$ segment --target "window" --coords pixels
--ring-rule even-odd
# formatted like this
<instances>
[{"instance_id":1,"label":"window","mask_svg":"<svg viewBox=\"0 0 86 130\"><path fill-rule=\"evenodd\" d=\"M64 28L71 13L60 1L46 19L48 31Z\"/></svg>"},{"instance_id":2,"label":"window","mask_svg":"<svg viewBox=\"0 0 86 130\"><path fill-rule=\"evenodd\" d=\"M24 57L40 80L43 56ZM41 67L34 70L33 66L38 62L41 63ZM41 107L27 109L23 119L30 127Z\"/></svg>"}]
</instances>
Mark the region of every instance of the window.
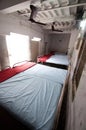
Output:
<instances>
[{"instance_id":1,"label":"window","mask_svg":"<svg viewBox=\"0 0 86 130\"><path fill-rule=\"evenodd\" d=\"M9 54L10 66L14 66L12 65L14 64L21 61L28 60L30 58L30 54L28 53L30 53L29 48L29 37L25 35L18 34L14 33L9 33L11 34L6 36L6 37L8 52Z\"/></svg>"}]
</instances>

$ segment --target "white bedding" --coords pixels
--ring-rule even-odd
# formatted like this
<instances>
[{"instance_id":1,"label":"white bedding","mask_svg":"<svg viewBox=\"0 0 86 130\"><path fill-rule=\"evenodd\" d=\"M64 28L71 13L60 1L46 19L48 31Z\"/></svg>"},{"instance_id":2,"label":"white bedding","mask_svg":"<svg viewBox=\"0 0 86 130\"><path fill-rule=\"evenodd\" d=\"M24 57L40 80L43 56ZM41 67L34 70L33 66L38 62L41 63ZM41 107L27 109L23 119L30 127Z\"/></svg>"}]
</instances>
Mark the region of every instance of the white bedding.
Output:
<instances>
[{"instance_id":1,"label":"white bedding","mask_svg":"<svg viewBox=\"0 0 86 130\"><path fill-rule=\"evenodd\" d=\"M34 126L36 130L51 130L53 124L56 108L56 107L58 103L62 88L62 84L64 83L66 77L67 71L68 70L59 69L42 65L38 64L34 66L25 71L20 73L5 81L1 83L0 84L0 104L2 104L9 109L15 114L24 120L25 122L30 123Z\"/></svg>"},{"instance_id":2,"label":"white bedding","mask_svg":"<svg viewBox=\"0 0 86 130\"><path fill-rule=\"evenodd\" d=\"M67 55L57 54L52 55L48 60L47 58L46 63L51 63L64 65L68 65L69 64L68 57Z\"/></svg>"}]
</instances>

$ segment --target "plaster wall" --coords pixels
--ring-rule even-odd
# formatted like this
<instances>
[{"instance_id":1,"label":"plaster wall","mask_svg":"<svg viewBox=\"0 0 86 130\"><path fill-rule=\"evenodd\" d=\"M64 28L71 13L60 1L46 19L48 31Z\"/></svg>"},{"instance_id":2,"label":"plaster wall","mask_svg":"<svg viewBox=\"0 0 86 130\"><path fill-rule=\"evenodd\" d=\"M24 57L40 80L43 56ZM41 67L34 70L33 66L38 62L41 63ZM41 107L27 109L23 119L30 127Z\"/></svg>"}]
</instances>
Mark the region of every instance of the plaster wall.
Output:
<instances>
[{"instance_id":1,"label":"plaster wall","mask_svg":"<svg viewBox=\"0 0 86 130\"><path fill-rule=\"evenodd\" d=\"M0 36L0 57L1 69L3 69L7 67L8 65L9 67L9 62L8 53L7 49L6 40L4 36ZM3 57L2 58L2 56L3 56Z\"/></svg>"},{"instance_id":2,"label":"plaster wall","mask_svg":"<svg viewBox=\"0 0 86 130\"><path fill-rule=\"evenodd\" d=\"M10 32L21 34L29 36L29 42L27 43L31 44L31 40L33 37L37 37L41 38L41 40L39 46L38 55L42 55L44 52L44 33L41 27L35 24L31 23L27 20L20 17L18 17L15 15L11 15L1 14L0 12L0 50L4 50L5 51L1 51L0 54L0 66L8 66L9 62L7 62L7 57L8 57L7 53L6 42L6 35L10 35ZM33 50L33 54L35 51L36 50ZM4 60L4 61L2 60L3 58ZM27 59L30 60L32 59Z\"/></svg>"},{"instance_id":3,"label":"plaster wall","mask_svg":"<svg viewBox=\"0 0 86 130\"><path fill-rule=\"evenodd\" d=\"M16 1L8 0L1 0L0 3L0 10L13 6L23 2L27 1L29 0L14 0Z\"/></svg>"},{"instance_id":4,"label":"plaster wall","mask_svg":"<svg viewBox=\"0 0 86 130\"><path fill-rule=\"evenodd\" d=\"M72 47L73 49L73 51L71 57L71 70L70 74L69 85L68 90L69 88L68 103L67 118L66 125L66 129L64 130L85 130L86 128L86 113L85 115L86 111L85 113L86 107L86 102L85 104L86 100L85 102L86 96L86 82L85 84L86 76L86 63L85 65L81 76L77 90L75 94L74 100L72 100L72 78L74 70L76 66L77 59L79 52L79 51L82 41L83 38L81 34L81 42L79 42L79 45L77 49L77 47L78 37L75 37L75 40L73 46L70 45L70 51ZM78 33L79 35L79 30L78 32L74 33L78 35L75 36L79 36ZM69 40L71 40L70 43L72 43L72 38ZM74 34L73 33L71 37L73 37Z\"/></svg>"},{"instance_id":5,"label":"plaster wall","mask_svg":"<svg viewBox=\"0 0 86 130\"><path fill-rule=\"evenodd\" d=\"M70 37L68 49L68 54L71 59L73 53L74 45L76 42L79 32L79 30L75 29L71 31L71 36Z\"/></svg>"},{"instance_id":6,"label":"plaster wall","mask_svg":"<svg viewBox=\"0 0 86 130\"><path fill-rule=\"evenodd\" d=\"M86 82L85 84L86 78L86 65L85 65L82 75L80 81L76 94L74 101L72 104L72 106L74 109L73 114L73 118L74 120L72 122L73 124L70 125L73 126L74 123L74 126L74 130L85 130L86 128Z\"/></svg>"},{"instance_id":7,"label":"plaster wall","mask_svg":"<svg viewBox=\"0 0 86 130\"><path fill-rule=\"evenodd\" d=\"M59 34L50 34L49 36L48 49L49 53L51 51L56 51L62 53L67 53L68 51L68 46L70 38L70 33L64 33L66 34L62 33L63 34L59 33L61 34L57 33Z\"/></svg>"}]
</instances>

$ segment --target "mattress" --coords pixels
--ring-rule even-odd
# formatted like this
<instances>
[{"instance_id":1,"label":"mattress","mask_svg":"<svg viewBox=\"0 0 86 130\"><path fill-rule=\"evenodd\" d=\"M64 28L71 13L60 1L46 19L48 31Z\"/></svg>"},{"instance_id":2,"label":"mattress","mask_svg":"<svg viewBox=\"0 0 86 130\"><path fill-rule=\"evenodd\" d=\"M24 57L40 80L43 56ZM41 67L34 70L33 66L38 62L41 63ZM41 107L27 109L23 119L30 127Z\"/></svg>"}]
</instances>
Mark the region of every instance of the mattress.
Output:
<instances>
[{"instance_id":1,"label":"mattress","mask_svg":"<svg viewBox=\"0 0 86 130\"><path fill-rule=\"evenodd\" d=\"M51 67L38 64L37 64L22 72L17 74L1 83L0 84L0 104L1 104L9 110L15 115L16 115L28 124L29 123L33 125L31 126L34 126L36 130L51 130L53 126L55 116L57 107L60 97L63 86L64 83L66 78L67 72L67 70L59 69Z\"/></svg>"},{"instance_id":2,"label":"mattress","mask_svg":"<svg viewBox=\"0 0 86 130\"><path fill-rule=\"evenodd\" d=\"M57 65L58 68L64 68L64 65L66 69L67 68L69 64L68 56L65 54L63 54L55 52L55 53L42 56L43 57L39 57L38 56L37 61L39 64L40 62L46 64L47 65ZM54 67L55 67L56 66L54 66Z\"/></svg>"},{"instance_id":3,"label":"mattress","mask_svg":"<svg viewBox=\"0 0 86 130\"><path fill-rule=\"evenodd\" d=\"M69 63L68 58L68 56L66 55L58 54L54 54L56 55L52 55L48 60L47 58L46 63L52 63L56 64L67 65L67 67Z\"/></svg>"}]
</instances>

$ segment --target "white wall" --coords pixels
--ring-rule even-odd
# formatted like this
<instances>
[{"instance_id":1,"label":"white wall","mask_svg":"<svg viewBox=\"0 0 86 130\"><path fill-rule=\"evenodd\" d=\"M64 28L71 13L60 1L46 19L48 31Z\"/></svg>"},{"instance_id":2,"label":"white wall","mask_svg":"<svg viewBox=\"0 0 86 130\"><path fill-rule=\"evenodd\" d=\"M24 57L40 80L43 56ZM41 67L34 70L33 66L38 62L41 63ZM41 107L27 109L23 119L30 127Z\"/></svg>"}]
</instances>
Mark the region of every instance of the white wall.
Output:
<instances>
[{"instance_id":1,"label":"white wall","mask_svg":"<svg viewBox=\"0 0 86 130\"><path fill-rule=\"evenodd\" d=\"M49 36L48 49L50 51L56 51L62 53L67 53L68 49L68 46L70 38L70 33L59 33L61 34L57 33L59 34L50 34Z\"/></svg>"},{"instance_id":2,"label":"white wall","mask_svg":"<svg viewBox=\"0 0 86 130\"><path fill-rule=\"evenodd\" d=\"M74 108L75 109L73 105L72 104L72 78L75 67L76 64L75 64L77 60L77 55L76 50L77 52L76 47L76 43L79 32L79 31L75 29L75 31L74 29L71 33L70 42L69 40L68 54L70 58L71 67L70 74L69 82L68 89L68 104L67 108L68 106L67 111L67 115L66 119L67 117L66 125L66 129L64 130L70 130L68 129L72 130L73 129L74 130L74 123L73 125L74 121L73 123L74 119L74 115L73 117L74 112Z\"/></svg>"},{"instance_id":3,"label":"white wall","mask_svg":"<svg viewBox=\"0 0 86 130\"><path fill-rule=\"evenodd\" d=\"M9 62L8 53L7 49L6 40L4 36L0 35L0 70L6 68L8 65L9 67Z\"/></svg>"},{"instance_id":4,"label":"white wall","mask_svg":"<svg viewBox=\"0 0 86 130\"><path fill-rule=\"evenodd\" d=\"M49 52L49 48L48 50L49 46L48 48L49 44L48 46L50 40L49 39L49 33L46 31L44 31L44 54L48 54Z\"/></svg>"},{"instance_id":5,"label":"white wall","mask_svg":"<svg viewBox=\"0 0 86 130\"><path fill-rule=\"evenodd\" d=\"M73 101L72 100L72 88L70 88L70 92L71 92L68 100L69 100L70 103L67 105L69 106L67 116L68 116L65 130L86 130L86 81L85 83L86 79L86 63L83 71L82 74L79 84L79 85L77 89L75 97ZM71 87L71 86L72 85L68 86Z\"/></svg>"},{"instance_id":6,"label":"white wall","mask_svg":"<svg viewBox=\"0 0 86 130\"><path fill-rule=\"evenodd\" d=\"M78 88L76 94L74 101L72 105L73 109L74 107L75 109L73 112L73 117L74 115L73 119L74 119L71 125L75 124L74 128L75 127L74 129L77 130L85 130L86 128L86 64L82 74Z\"/></svg>"},{"instance_id":7,"label":"white wall","mask_svg":"<svg viewBox=\"0 0 86 130\"><path fill-rule=\"evenodd\" d=\"M76 65L77 59L81 45L83 37L82 36L82 32L80 31L81 36L80 39L81 37L81 42L79 42L79 46L77 50L77 44L79 31L78 30L74 30L71 35L70 44L69 46L69 54L71 54L71 70L70 74L69 85L68 90L69 88L68 103L68 109L67 114L66 129L64 130L85 130L86 128L86 103L85 98L86 100L86 82L85 84L86 76L86 63L84 69L81 76L79 84L77 90L75 94L75 97L73 101L72 98L72 88L73 90L72 86L73 88L72 79L73 73ZM70 53L71 52L72 50L72 53Z\"/></svg>"},{"instance_id":8,"label":"white wall","mask_svg":"<svg viewBox=\"0 0 86 130\"><path fill-rule=\"evenodd\" d=\"M81 78L79 84L76 94L74 100L71 104L71 114L70 112L71 116L70 125L69 126L70 130L85 130L86 128L86 82L85 84L86 78L86 65L85 65Z\"/></svg>"},{"instance_id":9,"label":"white wall","mask_svg":"<svg viewBox=\"0 0 86 130\"><path fill-rule=\"evenodd\" d=\"M31 23L27 20L20 17L18 17L15 15L11 15L7 14L9 15L1 14L0 12L0 35L4 37L2 41L2 37L0 40L0 45L3 44L3 40L5 40L5 36L10 34L10 32L21 34L29 36L30 41L29 41L31 44L31 40L33 37L37 37L41 38L40 46L39 49L40 49L39 51L39 55L42 55L44 52L44 33L41 27L33 23ZM2 54L0 54L2 56L3 56L3 52ZM34 51L33 52L34 54Z\"/></svg>"},{"instance_id":10,"label":"white wall","mask_svg":"<svg viewBox=\"0 0 86 130\"><path fill-rule=\"evenodd\" d=\"M75 29L71 31L71 36L70 37L68 49L68 53L71 59L71 57L73 52L74 46L75 42L76 44L77 37L79 33L79 30L77 29Z\"/></svg>"},{"instance_id":11,"label":"white wall","mask_svg":"<svg viewBox=\"0 0 86 130\"><path fill-rule=\"evenodd\" d=\"M36 25L38 24L31 23L27 20L29 19L24 19L21 17L18 18L18 17L11 15L0 14L0 34L5 34L6 35L11 33L9 32L19 33L20 34L29 35L31 39L32 38L34 37L32 36L39 37L42 39L42 43L44 39L43 35L43 31L40 26Z\"/></svg>"}]
</instances>

